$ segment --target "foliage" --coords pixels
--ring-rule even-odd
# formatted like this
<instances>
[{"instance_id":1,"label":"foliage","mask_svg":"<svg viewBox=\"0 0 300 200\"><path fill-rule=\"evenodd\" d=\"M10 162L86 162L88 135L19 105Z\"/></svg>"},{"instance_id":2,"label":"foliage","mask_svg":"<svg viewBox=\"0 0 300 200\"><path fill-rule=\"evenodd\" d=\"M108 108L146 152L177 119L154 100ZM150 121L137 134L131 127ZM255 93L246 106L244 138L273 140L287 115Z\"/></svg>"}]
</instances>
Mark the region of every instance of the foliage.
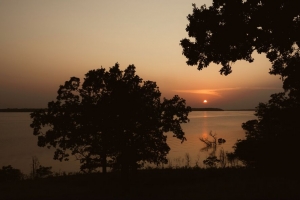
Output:
<instances>
[{"instance_id":1,"label":"foliage","mask_svg":"<svg viewBox=\"0 0 300 200\"><path fill-rule=\"evenodd\" d=\"M203 163L207 166L213 168L211 167L216 167L217 165L218 162L219 164L220 160L215 156L209 156L208 158L203 161Z\"/></svg>"},{"instance_id":2,"label":"foliage","mask_svg":"<svg viewBox=\"0 0 300 200\"><path fill-rule=\"evenodd\" d=\"M186 31L193 40L185 38L180 43L183 48L183 54L188 58L187 65L198 65L198 71L212 63L221 64L222 66L220 73L226 75L232 72L231 65L238 60L245 60L249 62L254 61L251 56L254 51L265 54L272 64L269 74L280 75L283 81L284 93L273 94L268 103L260 103L256 109L256 113L257 119L246 122L242 126L246 133L246 139L242 140L238 140L235 146L235 155L240 159L248 166L262 168L275 168L279 169L286 166L297 168L298 164L297 158L300 127L298 117L300 109L300 56L299 52L300 40L300 13L298 1L284 0L273 1L267 0L214 0L213 5L207 8L205 5L198 8L193 4L193 14L188 15L189 24L187 26Z\"/></svg>"},{"instance_id":3,"label":"foliage","mask_svg":"<svg viewBox=\"0 0 300 200\"><path fill-rule=\"evenodd\" d=\"M26 180L16 183L12 182L0 183L1 191L1 199L244 199L248 200L253 199L299 199L299 179L292 177L280 177L277 173L271 176L259 175L253 170L245 168L210 168L204 169L196 168L182 168L180 169L158 169L140 170L139 173L129 179L124 179L118 172L114 172L106 174L97 173L87 174L80 174L64 176L51 177L44 179L30 180Z\"/></svg>"},{"instance_id":4,"label":"foliage","mask_svg":"<svg viewBox=\"0 0 300 200\"><path fill-rule=\"evenodd\" d=\"M293 103L291 98L286 97L284 93L270 95L272 96L268 103L260 103L256 110L257 120L251 120L243 123L242 127L246 132L246 139L237 141L235 145L235 154L248 166L252 167L282 169L287 167L297 169L299 166L297 158L298 154L298 145L300 137L299 134L300 127L299 120L296 116L298 116L300 111L300 106Z\"/></svg>"},{"instance_id":5,"label":"foliage","mask_svg":"<svg viewBox=\"0 0 300 200\"><path fill-rule=\"evenodd\" d=\"M38 178L44 178L52 175L54 173L51 171L52 167L47 167L40 165L39 168L36 169L36 174Z\"/></svg>"},{"instance_id":6,"label":"foliage","mask_svg":"<svg viewBox=\"0 0 300 200\"><path fill-rule=\"evenodd\" d=\"M48 167L42 166L39 162L38 158L37 157L33 157L32 159L32 163L31 165L32 169L31 174L30 174L33 179L38 178L44 178L52 175L54 173L51 171L52 167Z\"/></svg>"},{"instance_id":7,"label":"foliage","mask_svg":"<svg viewBox=\"0 0 300 200\"><path fill-rule=\"evenodd\" d=\"M225 153L226 155L226 160L229 166L232 167L240 167L238 158L237 157L235 153L231 152L227 152Z\"/></svg>"},{"instance_id":8,"label":"foliage","mask_svg":"<svg viewBox=\"0 0 300 200\"><path fill-rule=\"evenodd\" d=\"M106 167L109 166L116 170L120 169L124 171L134 170L141 166L146 162L158 164L167 162L166 156L170 149L166 142L166 137L163 132L171 131L179 139L183 142L185 138L180 124L188 122L188 114L192 109L185 105L185 100L176 95L171 99L165 99L161 100L161 94L155 82L149 81L143 81L139 76L135 75L135 65L129 65L124 72L119 69L119 64L116 64L107 71L103 68L89 71L85 76L84 82L80 86L80 79L76 77L71 77L65 84L60 86L56 100L48 103L48 109L36 111L31 114L33 121L31 125L34 135L38 136L38 146L43 147L54 147L56 150L53 158L59 160L68 160L70 155L74 155L81 162L81 170L86 170L90 171L102 167L103 172L106 172Z\"/></svg>"},{"instance_id":9,"label":"foliage","mask_svg":"<svg viewBox=\"0 0 300 200\"><path fill-rule=\"evenodd\" d=\"M209 136L211 136L213 139L213 141L208 140L208 137L204 138L204 137L199 138L199 140L206 144L206 147L207 149L213 147L215 150L217 145L217 140L216 133L214 134L213 135L212 131L210 131Z\"/></svg>"},{"instance_id":10,"label":"foliage","mask_svg":"<svg viewBox=\"0 0 300 200\"><path fill-rule=\"evenodd\" d=\"M236 0L232 1L226 0L214 0L213 5L207 8L205 5L199 8L193 3L193 13L187 16L189 23L186 28L189 36L195 40L192 41L186 38L181 40L181 45L183 48L183 53L188 59L187 64L192 65L198 65L198 69L200 70L208 66L211 62L223 65L219 73L227 75L231 73L231 67L230 63L240 60L253 61L251 55L254 50L260 53L266 53L274 67L269 71L273 74L279 74L285 76L283 65L288 63L287 59L295 49L299 47L300 13L298 2L282 0L275 1L263 0Z\"/></svg>"},{"instance_id":11,"label":"foliage","mask_svg":"<svg viewBox=\"0 0 300 200\"><path fill-rule=\"evenodd\" d=\"M2 166L2 169L0 169L0 179L1 183L3 181L18 181L22 179L23 179L23 175L19 169L16 169L14 168L10 165L6 166Z\"/></svg>"}]
</instances>

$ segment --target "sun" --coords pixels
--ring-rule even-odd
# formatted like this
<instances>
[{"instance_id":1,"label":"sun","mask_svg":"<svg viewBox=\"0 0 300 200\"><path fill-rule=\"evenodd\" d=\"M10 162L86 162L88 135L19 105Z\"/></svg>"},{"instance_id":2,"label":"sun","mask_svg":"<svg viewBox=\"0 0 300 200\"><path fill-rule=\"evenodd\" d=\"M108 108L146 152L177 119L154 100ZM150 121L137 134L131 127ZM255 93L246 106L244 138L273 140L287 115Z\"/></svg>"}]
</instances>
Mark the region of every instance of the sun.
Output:
<instances>
[{"instance_id":1,"label":"sun","mask_svg":"<svg viewBox=\"0 0 300 200\"><path fill-rule=\"evenodd\" d=\"M208 101L206 100L204 100L203 103L208 103Z\"/></svg>"}]
</instances>

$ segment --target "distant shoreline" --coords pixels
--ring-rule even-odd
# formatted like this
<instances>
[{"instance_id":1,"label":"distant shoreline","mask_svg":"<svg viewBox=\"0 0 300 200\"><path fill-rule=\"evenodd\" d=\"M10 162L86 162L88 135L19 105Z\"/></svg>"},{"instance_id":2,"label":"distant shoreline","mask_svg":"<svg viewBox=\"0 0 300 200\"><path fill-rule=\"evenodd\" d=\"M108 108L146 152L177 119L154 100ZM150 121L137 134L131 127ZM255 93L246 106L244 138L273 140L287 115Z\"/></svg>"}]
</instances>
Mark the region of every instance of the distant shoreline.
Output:
<instances>
[{"instance_id":1,"label":"distant shoreline","mask_svg":"<svg viewBox=\"0 0 300 200\"><path fill-rule=\"evenodd\" d=\"M224 111L254 111L257 109L227 109Z\"/></svg>"},{"instance_id":2,"label":"distant shoreline","mask_svg":"<svg viewBox=\"0 0 300 200\"><path fill-rule=\"evenodd\" d=\"M255 109L229 109L213 108L192 108L192 111L255 111Z\"/></svg>"},{"instance_id":3,"label":"distant shoreline","mask_svg":"<svg viewBox=\"0 0 300 200\"><path fill-rule=\"evenodd\" d=\"M192 111L255 111L255 109L226 109L226 110L219 108L192 108ZM33 112L41 109L33 108L7 108L5 109L0 109L0 112Z\"/></svg>"}]
</instances>

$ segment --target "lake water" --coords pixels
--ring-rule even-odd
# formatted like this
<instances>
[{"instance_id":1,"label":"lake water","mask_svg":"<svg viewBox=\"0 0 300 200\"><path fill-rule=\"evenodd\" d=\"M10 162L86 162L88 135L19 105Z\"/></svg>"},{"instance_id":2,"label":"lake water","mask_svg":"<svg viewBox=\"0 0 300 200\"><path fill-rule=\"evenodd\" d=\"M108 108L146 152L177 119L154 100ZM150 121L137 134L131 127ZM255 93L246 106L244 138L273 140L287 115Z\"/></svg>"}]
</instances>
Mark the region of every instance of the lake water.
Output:
<instances>
[{"instance_id":1,"label":"lake water","mask_svg":"<svg viewBox=\"0 0 300 200\"><path fill-rule=\"evenodd\" d=\"M184 143L173 137L171 133L168 133L168 138L167 142L171 149L168 155L169 163L173 166L181 166L186 164L186 154L188 154L190 158L190 165L194 166L197 160L200 166L203 166L203 160L206 159L211 152L211 149L207 151L203 150L205 144L198 139L201 137L207 137L211 140L208 135L210 131L219 138L224 138L226 142L217 146L216 154L222 149L228 152L232 151L232 147L237 139L243 139L245 135L241 125L242 123L255 118L253 111L194 111L189 114L190 122L182 125L184 131L187 139ZM44 166L52 166L53 171L58 172L78 172L80 167L79 162L72 157L66 162L57 161L52 159L54 150L40 147L37 146L37 137L32 134L32 130L29 126L31 122L30 113L23 113L17 112L13 113L5 112L0 112L0 167L7 165L11 165L15 168L21 169L23 173L29 174L31 161L32 157L35 156L39 159L40 164Z\"/></svg>"}]
</instances>

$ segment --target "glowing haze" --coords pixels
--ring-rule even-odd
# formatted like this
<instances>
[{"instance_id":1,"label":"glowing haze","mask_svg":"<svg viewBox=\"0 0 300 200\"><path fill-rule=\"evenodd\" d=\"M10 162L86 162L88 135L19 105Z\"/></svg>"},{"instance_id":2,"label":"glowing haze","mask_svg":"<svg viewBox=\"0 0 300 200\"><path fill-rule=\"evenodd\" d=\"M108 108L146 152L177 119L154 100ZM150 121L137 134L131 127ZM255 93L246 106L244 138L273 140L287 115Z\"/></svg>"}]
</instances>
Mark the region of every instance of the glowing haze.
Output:
<instances>
[{"instance_id":1,"label":"glowing haze","mask_svg":"<svg viewBox=\"0 0 300 200\"><path fill-rule=\"evenodd\" d=\"M220 66L212 65L200 72L195 67L187 66L179 41L187 36L185 29L188 22L186 16L192 12L192 2L199 6L205 4L210 6L212 1L206 0L193 1L185 0L162 1L158 0L111 0L107 1L91 0L84 1L78 0L67 1L51 0L42 1L38 0L26 0L18 1L0 0L0 68L0 108L39 108L46 107L48 102L55 99L58 87L71 77L74 76L82 78L89 70L98 68L102 66L108 69L118 62L123 70L130 64L134 64L138 75L145 80L156 81L159 87L163 97L170 98L176 94L186 99L189 106L196 107L215 107L227 109L254 108L258 103L267 101L272 93L282 91L279 77L269 75L268 72L271 65L264 55L254 55L255 62L250 64L243 61L236 62L233 66L233 73L226 77L219 74Z\"/></svg>"}]
</instances>

